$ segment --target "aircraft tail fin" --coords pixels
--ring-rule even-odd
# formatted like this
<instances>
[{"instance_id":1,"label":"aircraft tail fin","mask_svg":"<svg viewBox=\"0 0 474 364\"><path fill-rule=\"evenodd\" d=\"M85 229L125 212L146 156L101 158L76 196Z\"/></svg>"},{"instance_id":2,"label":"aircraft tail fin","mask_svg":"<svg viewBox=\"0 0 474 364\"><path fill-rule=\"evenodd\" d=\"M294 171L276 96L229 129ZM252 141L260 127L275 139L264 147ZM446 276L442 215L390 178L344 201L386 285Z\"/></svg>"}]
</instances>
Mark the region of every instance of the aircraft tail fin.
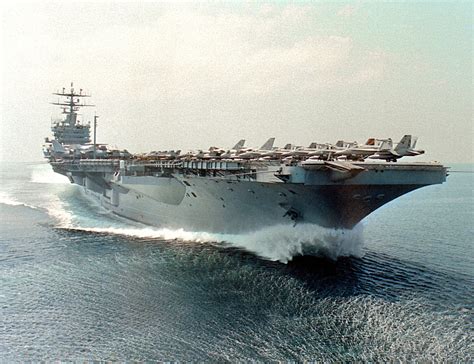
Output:
<instances>
[{"instance_id":1,"label":"aircraft tail fin","mask_svg":"<svg viewBox=\"0 0 474 364\"><path fill-rule=\"evenodd\" d=\"M242 139L231 149L235 150L242 149L245 143L245 139Z\"/></svg>"},{"instance_id":2,"label":"aircraft tail fin","mask_svg":"<svg viewBox=\"0 0 474 364\"><path fill-rule=\"evenodd\" d=\"M391 150L393 147L393 143L391 138L384 140L380 143L379 150Z\"/></svg>"},{"instance_id":3,"label":"aircraft tail fin","mask_svg":"<svg viewBox=\"0 0 474 364\"><path fill-rule=\"evenodd\" d=\"M415 149L418 138L419 137L413 137L412 142L411 148L414 149Z\"/></svg>"},{"instance_id":4,"label":"aircraft tail fin","mask_svg":"<svg viewBox=\"0 0 474 364\"><path fill-rule=\"evenodd\" d=\"M52 140L52 145L54 152L59 153L65 153L66 151L62 145L56 140Z\"/></svg>"},{"instance_id":5,"label":"aircraft tail fin","mask_svg":"<svg viewBox=\"0 0 474 364\"><path fill-rule=\"evenodd\" d=\"M292 144L289 143L285 145L283 149L287 150L291 150L292 148Z\"/></svg>"},{"instance_id":6,"label":"aircraft tail fin","mask_svg":"<svg viewBox=\"0 0 474 364\"><path fill-rule=\"evenodd\" d=\"M394 149L396 153L401 154L405 154L403 153L407 152L411 145L412 136L410 135L404 135L403 137Z\"/></svg>"},{"instance_id":7,"label":"aircraft tail fin","mask_svg":"<svg viewBox=\"0 0 474 364\"><path fill-rule=\"evenodd\" d=\"M270 138L261 146L260 150L272 150L275 139L273 136L272 138Z\"/></svg>"}]
</instances>

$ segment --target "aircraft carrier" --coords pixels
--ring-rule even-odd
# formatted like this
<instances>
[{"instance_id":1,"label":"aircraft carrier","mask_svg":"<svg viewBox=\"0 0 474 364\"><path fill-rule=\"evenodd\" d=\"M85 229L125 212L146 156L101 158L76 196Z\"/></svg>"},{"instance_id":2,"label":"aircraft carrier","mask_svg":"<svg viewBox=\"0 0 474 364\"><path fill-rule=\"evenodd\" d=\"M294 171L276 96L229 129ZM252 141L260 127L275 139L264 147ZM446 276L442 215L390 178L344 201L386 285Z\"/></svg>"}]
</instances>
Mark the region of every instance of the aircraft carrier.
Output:
<instances>
[{"instance_id":1,"label":"aircraft carrier","mask_svg":"<svg viewBox=\"0 0 474 364\"><path fill-rule=\"evenodd\" d=\"M282 148L273 147L274 138L270 138L261 148L246 148L243 139L230 149L212 147L208 150L183 153L179 151L155 151L143 154L132 154L125 150L113 150L95 140L96 116L93 123L93 140L91 144L91 124L79 121L78 112L81 107L93 106L82 101L89 96L81 89L76 91L71 83L71 88L57 91L58 101L53 103L61 107L65 118L52 123L53 138L47 138L43 151L54 171L68 177L71 182L83 187L86 193L98 200L102 206L120 216L152 226L184 229L190 231L233 233L249 232L276 225L287 225L289 230L298 224L313 224L336 229L351 229L365 217L383 205L415 189L445 182L448 170L439 163L413 163L397 162L400 158L419 155L425 151L415 149L416 139L406 134L398 144L389 139L369 139L363 144L340 141L334 144L311 143L308 148L289 144Z\"/></svg>"}]
</instances>

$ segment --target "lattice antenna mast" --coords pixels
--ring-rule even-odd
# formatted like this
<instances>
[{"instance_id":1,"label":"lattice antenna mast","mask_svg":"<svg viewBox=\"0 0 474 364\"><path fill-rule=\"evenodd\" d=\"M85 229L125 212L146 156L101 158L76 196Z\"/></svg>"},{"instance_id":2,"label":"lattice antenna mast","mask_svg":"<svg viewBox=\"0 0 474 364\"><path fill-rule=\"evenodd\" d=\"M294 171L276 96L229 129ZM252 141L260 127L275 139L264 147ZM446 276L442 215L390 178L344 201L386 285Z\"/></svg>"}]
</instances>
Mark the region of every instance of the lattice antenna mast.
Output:
<instances>
[{"instance_id":1,"label":"lattice antenna mast","mask_svg":"<svg viewBox=\"0 0 474 364\"><path fill-rule=\"evenodd\" d=\"M65 100L58 100L57 102L53 102L50 104L62 106L63 110L62 114L66 114L66 118L65 123L71 126L75 126L77 121L77 113L81 107L85 107L96 106L91 104L86 104L83 102L81 102L81 98L86 97L90 97L91 95L83 93L82 88L78 92L74 90L73 82L71 82L71 87L69 92L64 88L60 91L53 93L53 95L57 95L66 98Z\"/></svg>"}]
</instances>

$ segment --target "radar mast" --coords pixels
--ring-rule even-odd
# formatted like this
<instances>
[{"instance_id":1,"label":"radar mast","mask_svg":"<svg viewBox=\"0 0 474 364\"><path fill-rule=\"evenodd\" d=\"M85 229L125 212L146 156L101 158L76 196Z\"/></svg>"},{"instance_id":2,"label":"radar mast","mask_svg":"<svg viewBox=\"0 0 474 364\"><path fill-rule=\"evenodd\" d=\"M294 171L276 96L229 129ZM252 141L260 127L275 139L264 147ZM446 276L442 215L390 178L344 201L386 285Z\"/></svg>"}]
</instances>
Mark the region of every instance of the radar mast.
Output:
<instances>
[{"instance_id":1,"label":"radar mast","mask_svg":"<svg viewBox=\"0 0 474 364\"><path fill-rule=\"evenodd\" d=\"M68 93L63 86L62 91L58 91L52 94L67 98L62 101L53 102L50 104L62 106L63 110L62 114L66 114L66 120L64 120L64 124L71 126L75 126L78 121L77 118L77 113L81 107L87 107L96 106L91 104L87 104L81 101L81 98L88 97L92 96L89 94L83 93L83 89L80 89L79 92L75 91L72 81L71 83L71 87Z\"/></svg>"},{"instance_id":2,"label":"radar mast","mask_svg":"<svg viewBox=\"0 0 474 364\"><path fill-rule=\"evenodd\" d=\"M51 128L56 140L62 144L85 144L90 142L90 124L81 123L77 118L79 109L82 107L90 107L96 105L87 104L81 99L92 95L84 93L82 88L77 91L74 88L73 82L71 82L70 90L67 91L65 87L52 94L60 97L57 102L51 102L51 104L61 106L62 110L62 113L66 115L66 119L56 122L54 122Z\"/></svg>"}]
</instances>

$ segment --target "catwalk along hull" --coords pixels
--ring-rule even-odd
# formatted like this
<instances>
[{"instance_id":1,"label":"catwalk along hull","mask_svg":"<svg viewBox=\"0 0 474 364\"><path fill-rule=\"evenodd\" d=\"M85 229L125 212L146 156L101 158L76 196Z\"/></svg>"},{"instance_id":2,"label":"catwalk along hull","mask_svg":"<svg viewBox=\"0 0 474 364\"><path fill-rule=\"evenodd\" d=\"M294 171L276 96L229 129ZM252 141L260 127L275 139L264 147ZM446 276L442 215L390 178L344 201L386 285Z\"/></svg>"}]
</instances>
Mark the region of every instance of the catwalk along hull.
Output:
<instances>
[{"instance_id":1,"label":"catwalk along hull","mask_svg":"<svg viewBox=\"0 0 474 364\"><path fill-rule=\"evenodd\" d=\"M54 171L68 176L70 181L83 187L87 193L98 199L103 206L116 214L145 224L159 227L180 228L191 231L201 231L225 233L240 233L258 230L264 227L286 224L291 228L297 224L309 223L331 228L351 228L376 209L394 199L415 189L445 181L446 169L439 164L419 163L412 164L392 163L353 163L351 172L325 162L294 166L275 165L267 167L257 173L240 177L236 174L220 175L185 172L179 169L172 169L165 173L133 173L125 164L119 165L117 161L89 161L85 163L52 163Z\"/></svg>"}]
</instances>

